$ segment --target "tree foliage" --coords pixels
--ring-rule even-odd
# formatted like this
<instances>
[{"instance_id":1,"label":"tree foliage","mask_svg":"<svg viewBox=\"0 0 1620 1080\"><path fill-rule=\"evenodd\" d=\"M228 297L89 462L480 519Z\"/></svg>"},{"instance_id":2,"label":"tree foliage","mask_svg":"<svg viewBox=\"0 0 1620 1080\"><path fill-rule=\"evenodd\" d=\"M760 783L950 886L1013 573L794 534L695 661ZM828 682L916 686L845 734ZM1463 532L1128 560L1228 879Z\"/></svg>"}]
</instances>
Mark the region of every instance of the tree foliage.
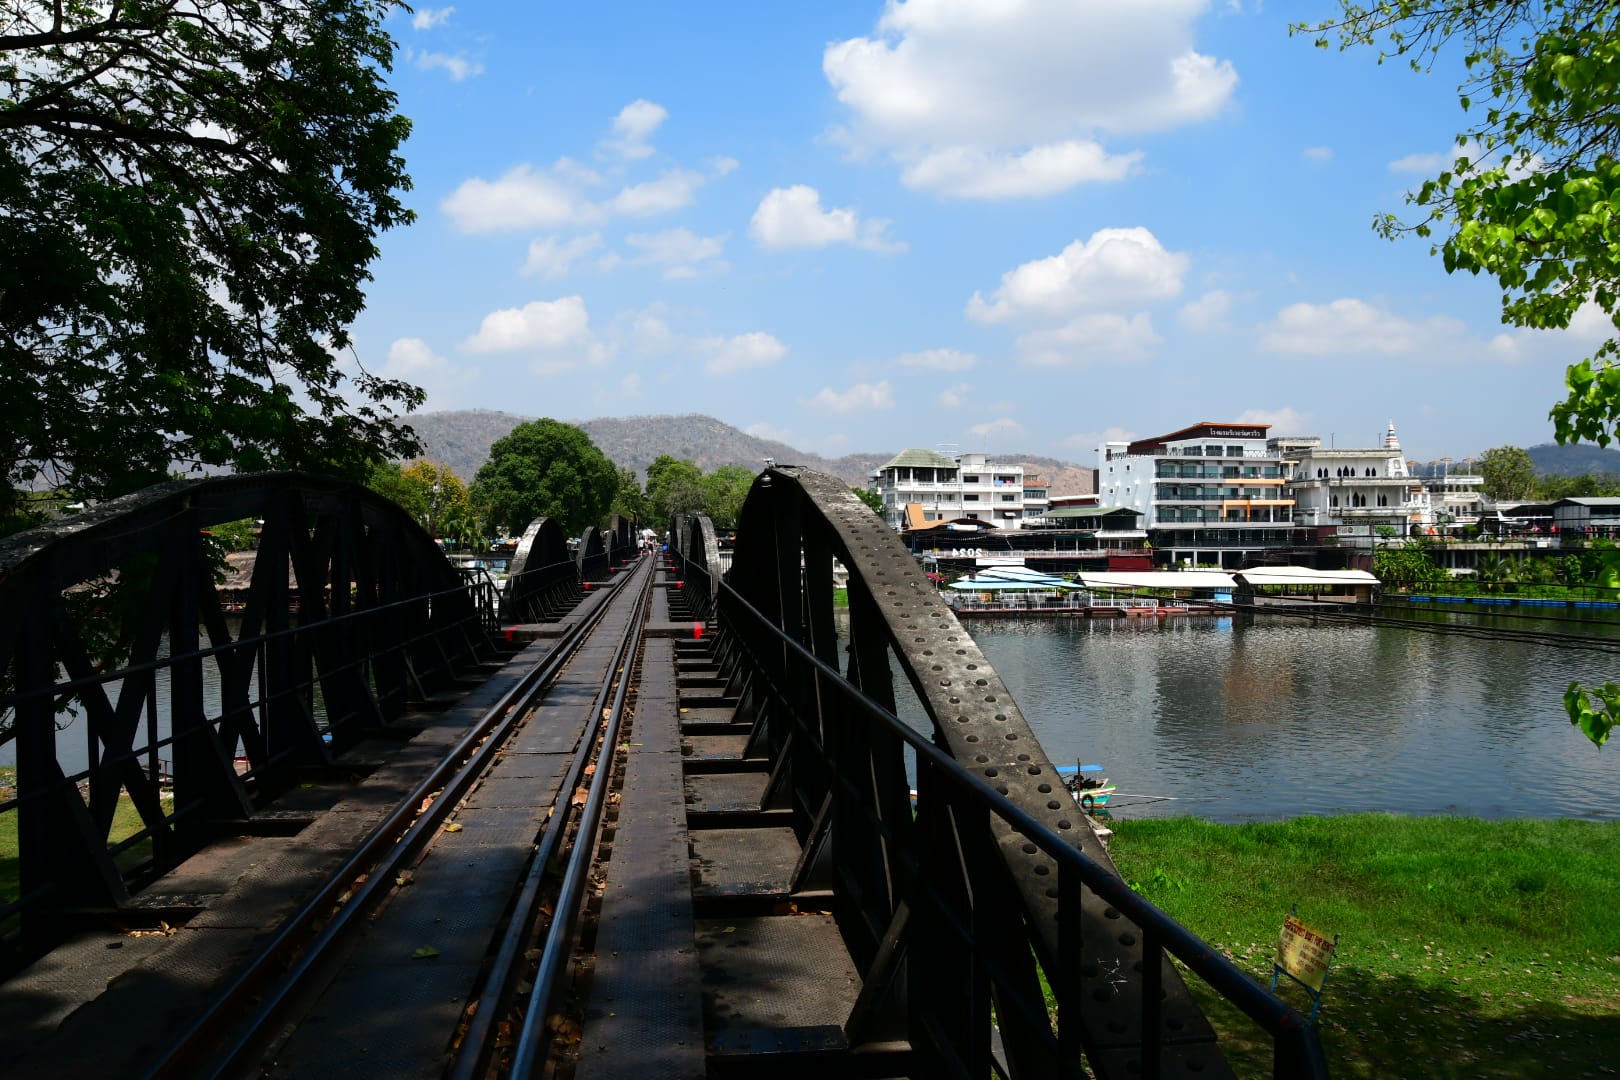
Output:
<instances>
[{"instance_id":1,"label":"tree foliage","mask_svg":"<svg viewBox=\"0 0 1620 1080\"><path fill-rule=\"evenodd\" d=\"M1397 547L1379 547L1374 552L1372 573L1385 585L1396 588L1406 588L1422 582L1432 581L1441 576L1433 555L1433 545L1428 539L1415 539Z\"/></svg>"},{"instance_id":2,"label":"tree foliage","mask_svg":"<svg viewBox=\"0 0 1620 1080\"><path fill-rule=\"evenodd\" d=\"M376 466L367 481L367 487L402 506L434 537L461 544L471 544L480 539L479 523L468 488L448 466L424 459L420 459L407 463L384 463Z\"/></svg>"},{"instance_id":3,"label":"tree foliage","mask_svg":"<svg viewBox=\"0 0 1620 1080\"><path fill-rule=\"evenodd\" d=\"M1401 58L1419 70L1427 70L1444 48L1460 47L1467 74L1457 93L1472 121L1457 137L1456 161L1408 196L1420 212L1414 221L1383 214L1375 223L1386 235L1443 233L1434 247L1448 270L1491 275L1501 287L1503 321L1530 328L1564 328L1582 305L1592 301L1620 326L1620 250L1612 241L1620 225L1620 129L1613 120L1620 107L1620 6L1600 0L1388 0L1367 4L1344 0L1339 18L1293 30L1315 34L1319 45L1378 45L1382 58ZM1551 410L1558 442L1588 440L1607 446L1620 419L1620 369L1611 365L1620 344L1613 335L1589 357L1566 372L1567 397Z\"/></svg>"},{"instance_id":4,"label":"tree foliage","mask_svg":"<svg viewBox=\"0 0 1620 1080\"><path fill-rule=\"evenodd\" d=\"M1529 452L1520 447L1505 445L1485 451L1478 460L1478 468L1483 481L1483 492L1488 498L1498 501L1524 500L1533 497L1536 486L1535 466Z\"/></svg>"},{"instance_id":5,"label":"tree foliage","mask_svg":"<svg viewBox=\"0 0 1620 1080\"><path fill-rule=\"evenodd\" d=\"M486 504L495 531L519 532L537 517L554 517L566 532L575 536L588 526L601 524L618 492L619 472L582 430L552 419L545 418L520 424L491 446L489 461L478 470L473 487L473 498Z\"/></svg>"},{"instance_id":6,"label":"tree foliage","mask_svg":"<svg viewBox=\"0 0 1620 1080\"><path fill-rule=\"evenodd\" d=\"M866 487L852 487L851 491L878 514L883 515L883 499L881 493Z\"/></svg>"},{"instance_id":7,"label":"tree foliage","mask_svg":"<svg viewBox=\"0 0 1620 1080\"><path fill-rule=\"evenodd\" d=\"M1610 474L1582 474L1575 476L1538 476L1536 485L1539 498L1549 501L1557 501L1564 498L1613 496L1620 495L1620 475Z\"/></svg>"},{"instance_id":8,"label":"tree foliage","mask_svg":"<svg viewBox=\"0 0 1620 1080\"><path fill-rule=\"evenodd\" d=\"M384 81L394 47L381 22L397 5L389 0L114 0L101 4L14 0L0 20L0 309L0 505L40 473L77 496L107 497L167 478L172 465L317 468L363 478L373 460L415 453L414 437L392 423L396 409L421 402L419 389L340 365L380 232L412 219L398 197L410 185L398 150L409 129Z\"/></svg>"},{"instance_id":9,"label":"tree foliage","mask_svg":"<svg viewBox=\"0 0 1620 1080\"><path fill-rule=\"evenodd\" d=\"M747 496L756 477L755 473L746 467L735 465L722 465L703 478L705 498L704 510L716 527L726 529L735 528L741 507Z\"/></svg>"},{"instance_id":10,"label":"tree foliage","mask_svg":"<svg viewBox=\"0 0 1620 1080\"><path fill-rule=\"evenodd\" d=\"M626 467L621 467L617 469L618 481L615 496L610 508L610 514L617 515L638 523L643 527L648 527L650 513L648 504L634 470Z\"/></svg>"},{"instance_id":11,"label":"tree foliage","mask_svg":"<svg viewBox=\"0 0 1620 1080\"><path fill-rule=\"evenodd\" d=\"M702 513L705 507L706 492L701 471L693 462L663 454L648 465L647 473L646 496L658 528L664 528L679 513Z\"/></svg>"}]
</instances>

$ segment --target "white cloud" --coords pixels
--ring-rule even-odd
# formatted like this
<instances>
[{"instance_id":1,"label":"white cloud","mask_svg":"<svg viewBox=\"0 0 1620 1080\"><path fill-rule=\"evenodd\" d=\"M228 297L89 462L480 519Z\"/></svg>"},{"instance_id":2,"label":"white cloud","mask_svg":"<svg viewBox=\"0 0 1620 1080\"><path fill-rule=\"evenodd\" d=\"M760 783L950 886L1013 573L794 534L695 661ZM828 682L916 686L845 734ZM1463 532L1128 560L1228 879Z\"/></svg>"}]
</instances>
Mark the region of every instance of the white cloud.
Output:
<instances>
[{"instance_id":1,"label":"white cloud","mask_svg":"<svg viewBox=\"0 0 1620 1080\"><path fill-rule=\"evenodd\" d=\"M646 142L668 117L668 112L662 106L644 99L639 99L623 107L613 122L614 138L604 141L604 148L622 158L632 160L649 156L655 152Z\"/></svg>"},{"instance_id":2,"label":"white cloud","mask_svg":"<svg viewBox=\"0 0 1620 1080\"><path fill-rule=\"evenodd\" d=\"M1225 317L1231 307L1232 297L1224 290L1216 289L1207 292L1182 307L1178 315L1179 322L1186 328L1195 332L1212 332L1225 328Z\"/></svg>"},{"instance_id":3,"label":"white cloud","mask_svg":"<svg viewBox=\"0 0 1620 1080\"><path fill-rule=\"evenodd\" d=\"M1199 53L1194 46L1194 28L1208 0L1136 0L1129 4L1076 3L1071 0L1021 0L991 4L951 0L889 2L872 35L830 44L823 55L823 72L852 117L842 136L856 151L879 150L909 170L907 183L963 197L1041 195L1083 182L1120 179L1135 155L1111 155L1096 142L1097 134L1164 130L1214 116L1229 102L1238 81L1232 64Z\"/></svg>"},{"instance_id":4,"label":"white cloud","mask_svg":"<svg viewBox=\"0 0 1620 1080\"><path fill-rule=\"evenodd\" d=\"M1578 341L1594 345L1616 335L1617 331L1613 318L1596 303L1589 301L1580 307L1572 318L1566 332Z\"/></svg>"},{"instance_id":5,"label":"white cloud","mask_svg":"<svg viewBox=\"0 0 1620 1080\"><path fill-rule=\"evenodd\" d=\"M894 402L890 385L886 380L875 383L858 383L843 391L836 391L829 387L823 389L813 397L801 400L801 404L820 411L841 414L892 409Z\"/></svg>"},{"instance_id":6,"label":"white cloud","mask_svg":"<svg viewBox=\"0 0 1620 1080\"><path fill-rule=\"evenodd\" d=\"M1334 152L1331 147L1323 146L1308 147L1302 152L1302 156L1312 162L1325 163L1334 159Z\"/></svg>"},{"instance_id":7,"label":"white cloud","mask_svg":"<svg viewBox=\"0 0 1620 1080\"><path fill-rule=\"evenodd\" d=\"M779 428L765 422L758 422L748 426L744 429L745 433L759 439L778 442L789 443L793 437L793 433L790 429Z\"/></svg>"},{"instance_id":8,"label":"white cloud","mask_svg":"<svg viewBox=\"0 0 1620 1080\"><path fill-rule=\"evenodd\" d=\"M1186 255L1166 251L1155 236L1144 227L1099 229L1086 241L1075 240L1058 255L1026 263L1002 275L1001 284L988 302L977 291L969 301L965 313L977 322L990 323L1028 315L1061 315L1082 309L1132 304L1178 296L1189 261Z\"/></svg>"},{"instance_id":9,"label":"white cloud","mask_svg":"<svg viewBox=\"0 0 1620 1080\"><path fill-rule=\"evenodd\" d=\"M1024 426L1013 418L1004 417L971 426L967 430L968 434L984 441L1022 436L1025 431Z\"/></svg>"},{"instance_id":10,"label":"white cloud","mask_svg":"<svg viewBox=\"0 0 1620 1080\"><path fill-rule=\"evenodd\" d=\"M1134 173L1143 156L1139 151L1113 156L1095 141L1070 141L1034 147L1022 153L1004 153L969 147L952 147L931 151L909 162L901 174L902 183L909 188L936 192L947 197L989 199L1044 196L1061 192L1083 182L1118 181Z\"/></svg>"},{"instance_id":11,"label":"white cloud","mask_svg":"<svg viewBox=\"0 0 1620 1080\"><path fill-rule=\"evenodd\" d=\"M1441 315L1418 321L1410 320L1356 298L1342 298L1326 304L1297 303L1281 309L1274 320L1262 328L1262 346L1275 352L1320 356L1339 354L1377 354L1387 356L1413 356L1424 359L1450 359L1465 344L1466 330L1459 321Z\"/></svg>"},{"instance_id":12,"label":"white cloud","mask_svg":"<svg viewBox=\"0 0 1620 1080\"><path fill-rule=\"evenodd\" d=\"M438 69L444 69L456 83L482 74L486 70L481 62L470 60L462 53L450 54L426 51L416 54L416 66L423 71Z\"/></svg>"},{"instance_id":13,"label":"white cloud","mask_svg":"<svg viewBox=\"0 0 1620 1080\"><path fill-rule=\"evenodd\" d=\"M497 310L485 316L478 333L463 342L462 348L474 352L509 352L527 350L547 350L589 343L589 318L583 298L575 295L552 301L534 301L523 307Z\"/></svg>"},{"instance_id":14,"label":"white cloud","mask_svg":"<svg viewBox=\"0 0 1620 1080\"><path fill-rule=\"evenodd\" d=\"M674 169L653 180L626 187L606 205L615 214L636 217L647 217L685 207L693 201L696 192L705 183L703 175L689 170Z\"/></svg>"},{"instance_id":15,"label":"white cloud","mask_svg":"<svg viewBox=\"0 0 1620 1080\"><path fill-rule=\"evenodd\" d=\"M528 163L516 166L494 182L476 178L465 180L440 206L463 232L476 233L571 225L596 221L600 212L578 194L580 180L587 178L574 163L564 159L548 170L538 171Z\"/></svg>"},{"instance_id":16,"label":"white cloud","mask_svg":"<svg viewBox=\"0 0 1620 1080\"><path fill-rule=\"evenodd\" d=\"M1146 312L1129 316L1099 312L1082 314L1062 327L1032 332L1019 337L1017 343L1024 362L1041 366L1066 366L1106 359L1129 360L1144 357L1161 342Z\"/></svg>"},{"instance_id":17,"label":"white cloud","mask_svg":"<svg viewBox=\"0 0 1620 1080\"><path fill-rule=\"evenodd\" d=\"M1300 412L1290 406L1277 409L1254 409L1246 410L1236 418L1236 422L1242 424L1265 424L1271 426L1273 435L1294 435L1305 434L1311 431L1313 422L1311 414Z\"/></svg>"},{"instance_id":18,"label":"white cloud","mask_svg":"<svg viewBox=\"0 0 1620 1080\"><path fill-rule=\"evenodd\" d=\"M602 246L600 233L592 233L563 242L554 237L538 238L530 243L526 260L519 272L525 277L538 276L546 281L567 275L578 261Z\"/></svg>"},{"instance_id":19,"label":"white cloud","mask_svg":"<svg viewBox=\"0 0 1620 1080\"><path fill-rule=\"evenodd\" d=\"M620 397L638 397L642 386L642 376L636 372L629 372L618 380L618 392Z\"/></svg>"},{"instance_id":20,"label":"white cloud","mask_svg":"<svg viewBox=\"0 0 1620 1080\"><path fill-rule=\"evenodd\" d=\"M387 359L379 373L388 378L401 379L421 387L426 392L428 405L435 408L452 408L459 404L460 390L478 380L478 370L458 367L447 359L436 354L426 342L419 338L399 338L390 347Z\"/></svg>"},{"instance_id":21,"label":"white cloud","mask_svg":"<svg viewBox=\"0 0 1620 1080\"><path fill-rule=\"evenodd\" d=\"M1468 140L1444 152L1436 153L1414 153L1389 162L1388 169L1392 172L1405 174L1428 175L1451 168L1459 157L1466 157L1472 162L1477 162L1480 149L1479 144L1472 140Z\"/></svg>"},{"instance_id":22,"label":"white cloud","mask_svg":"<svg viewBox=\"0 0 1620 1080\"><path fill-rule=\"evenodd\" d=\"M706 370L713 375L723 375L775 365L788 354L788 347L771 335L763 332L749 332L729 338L714 336L700 339L697 344L700 350L708 355Z\"/></svg>"},{"instance_id":23,"label":"white cloud","mask_svg":"<svg viewBox=\"0 0 1620 1080\"><path fill-rule=\"evenodd\" d=\"M739 162L734 158L723 156L717 156L710 159L707 163L714 178L720 178L728 175L739 167Z\"/></svg>"},{"instance_id":24,"label":"white cloud","mask_svg":"<svg viewBox=\"0 0 1620 1080\"><path fill-rule=\"evenodd\" d=\"M691 277L706 269L725 270L726 264L720 260L727 237L723 235L704 237L684 228L678 228L652 234L630 234L625 237L626 244L641 253L632 262L643 265L653 265L665 267L664 276L668 278L682 278Z\"/></svg>"},{"instance_id":25,"label":"white cloud","mask_svg":"<svg viewBox=\"0 0 1620 1080\"><path fill-rule=\"evenodd\" d=\"M1061 446L1093 452L1103 443L1121 441L1134 441L1137 436L1133 431L1115 426L1096 432L1075 433L1061 439Z\"/></svg>"},{"instance_id":26,"label":"white cloud","mask_svg":"<svg viewBox=\"0 0 1620 1080\"><path fill-rule=\"evenodd\" d=\"M1429 176L1448 170L1461 172L1464 176L1502 165L1504 154L1500 149L1488 155L1482 146L1475 140L1465 140L1447 151L1439 153L1420 153L1408 155L1390 162L1388 167L1391 172ZM1506 172L1510 180L1522 179L1543 168L1545 160L1538 155L1532 155L1526 160L1514 155L1510 158ZM1465 158L1470 162L1467 171L1455 169L1459 160Z\"/></svg>"},{"instance_id":27,"label":"white cloud","mask_svg":"<svg viewBox=\"0 0 1620 1080\"><path fill-rule=\"evenodd\" d=\"M412 17L412 27L419 31L431 30L445 24L456 9L452 5L441 9L423 8L416 10Z\"/></svg>"},{"instance_id":28,"label":"white cloud","mask_svg":"<svg viewBox=\"0 0 1620 1080\"><path fill-rule=\"evenodd\" d=\"M751 220L750 233L763 248L774 249L820 247L835 243L846 244L884 253L903 251L906 245L888 239L885 234L890 223L885 220L860 221L856 211L848 208L822 210L818 190L804 184L774 189L761 200Z\"/></svg>"},{"instance_id":29,"label":"white cloud","mask_svg":"<svg viewBox=\"0 0 1620 1080\"><path fill-rule=\"evenodd\" d=\"M670 327L666 318L667 312L663 304L654 304L645 309L623 313L616 317L616 322L626 326L630 346L639 356L650 357L668 355L679 346L679 339Z\"/></svg>"},{"instance_id":30,"label":"white cloud","mask_svg":"<svg viewBox=\"0 0 1620 1080\"><path fill-rule=\"evenodd\" d=\"M905 354L899 357L899 363L903 366L917 370L932 371L965 371L975 366L978 358L973 354L949 348L940 348Z\"/></svg>"},{"instance_id":31,"label":"white cloud","mask_svg":"<svg viewBox=\"0 0 1620 1080\"><path fill-rule=\"evenodd\" d=\"M1560 362L1568 363L1576 354L1589 353L1599 344L1615 336L1617 332L1611 317L1595 302L1588 301L1578 308L1567 328L1550 330L1515 328L1498 333L1486 343L1486 349L1494 359L1505 364L1518 364L1555 353Z\"/></svg>"},{"instance_id":32,"label":"white cloud","mask_svg":"<svg viewBox=\"0 0 1620 1080\"><path fill-rule=\"evenodd\" d=\"M951 409L960 408L967 404L972 387L967 383L956 383L948 386L941 390L935 399L935 403L942 407Z\"/></svg>"}]
</instances>

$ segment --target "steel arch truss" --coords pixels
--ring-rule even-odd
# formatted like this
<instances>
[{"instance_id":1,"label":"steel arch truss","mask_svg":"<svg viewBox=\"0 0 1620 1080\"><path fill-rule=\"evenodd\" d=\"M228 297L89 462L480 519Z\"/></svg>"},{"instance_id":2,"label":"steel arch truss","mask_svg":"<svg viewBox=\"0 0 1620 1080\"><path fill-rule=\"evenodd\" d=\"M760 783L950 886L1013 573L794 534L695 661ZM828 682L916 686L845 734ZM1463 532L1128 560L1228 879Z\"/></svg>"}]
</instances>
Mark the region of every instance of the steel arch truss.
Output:
<instances>
[{"instance_id":1,"label":"steel arch truss","mask_svg":"<svg viewBox=\"0 0 1620 1080\"><path fill-rule=\"evenodd\" d=\"M321 764L364 733L398 721L410 701L422 699L492 652L484 621L493 599L457 574L429 535L400 507L356 484L302 473L269 473L160 485L0 542L0 708L10 722L19 767L16 796L0 804L17 821L21 882L20 897L0 897L0 916L22 913L25 938L43 933L64 909L114 907L129 898L116 855L150 838L149 872L171 866L207 840L219 822L250 817L257 797L292 780L297 767ZM240 590L225 589L225 568L205 529L249 517L263 523L256 554ZM113 845L109 841L115 810L125 795L141 816L140 832ZM110 585L125 616L81 616L87 598ZM85 768L63 766L67 738L83 740ZM103 642L122 633L124 648L109 654ZM173 804L166 806L159 789L172 782ZM69 728L57 729L67 710L77 714Z\"/></svg>"},{"instance_id":2,"label":"steel arch truss","mask_svg":"<svg viewBox=\"0 0 1620 1080\"><path fill-rule=\"evenodd\" d=\"M525 531L512 558L501 600L502 622L542 622L553 621L577 605L581 594L578 567L569 550L566 538L555 518L542 517L534 520Z\"/></svg>"},{"instance_id":3,"label":"steel arch truss","mask_svg":"<svg viewBox=\"0 0 1620 1080\"><path fill-rule=\"evenodd\" d=\"M773 763L762 809L787 810L804 849L792 888L830 891L841 932L862 977L862 993L845 1027L852 1045L908 1039L925 1075L991 1076L992 1015L1013 1077L1161 1075L1161 1071L1228 1075L1210 1029L1165 954L1171 950L1264 1026L1278 1045L1279 1075L1319 1075L1320 1046L1295 1012L1260 993L1243 974L1135 894L1086 852L1106 856L998 675L892 531L837 478L784 466L761 473L741 510L734 561L723 584L708 522L678 522L673 545L695 606L712 594L717 656L742 721L752 723L748 753ZM847 633L833 607L834 560L848 569ZM905 714L920 712L924 730L909 728L895 717L900 680L914 692ZM1058 999L1055 1015L1043 994L1043 979Z\"/></svg>"}]
</instances>

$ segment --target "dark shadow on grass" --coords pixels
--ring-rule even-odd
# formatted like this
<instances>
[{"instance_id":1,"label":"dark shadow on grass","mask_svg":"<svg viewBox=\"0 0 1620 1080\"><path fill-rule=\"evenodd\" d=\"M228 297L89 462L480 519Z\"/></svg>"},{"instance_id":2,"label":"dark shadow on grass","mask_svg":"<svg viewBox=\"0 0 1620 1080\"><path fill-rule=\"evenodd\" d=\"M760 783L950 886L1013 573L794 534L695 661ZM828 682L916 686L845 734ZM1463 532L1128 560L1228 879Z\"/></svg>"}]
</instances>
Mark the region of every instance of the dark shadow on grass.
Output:
<instances>
[{"instance_id":1,"label":"dark shadow on grass","mask_svg":"<svg viewBox=\"0 0 1620 1080\"><path fill-rule=\"evenodd\" d=\"M1446 986L1399 975L1378 975L1348 966L1333 970L1317 1021L1333 1077L1506 1078L1604 1076L1620 1071L1620 994L1603 999L1544 1000L1493 991L1489 998L1463 984ZM1253 1037L1254 1025L1195 980L1195 993L1221 1035L1222 1046L1239 1076L1271 1076L1271 1043ZM1303 992L1286 995L1293 1005L1310 1008Z\"/></svg>"}]
</instances>

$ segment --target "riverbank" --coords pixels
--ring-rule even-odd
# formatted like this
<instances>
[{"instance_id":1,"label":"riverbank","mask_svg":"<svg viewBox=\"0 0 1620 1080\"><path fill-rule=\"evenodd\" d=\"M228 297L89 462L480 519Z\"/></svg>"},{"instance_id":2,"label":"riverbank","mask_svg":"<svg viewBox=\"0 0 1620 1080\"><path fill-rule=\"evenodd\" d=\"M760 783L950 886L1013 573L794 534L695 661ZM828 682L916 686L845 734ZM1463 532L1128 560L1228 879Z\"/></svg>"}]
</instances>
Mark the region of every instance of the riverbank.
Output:
<instances>
[{"instance_id":1,"label":"riverbank","mask_svg":"<svg viewBox=\"0 0 1620 1080\"><path fill-rule=\"evenodd\" d=\"M1266 983L1281 921L1295 903L1302 919L1340 941L1318 1021L1334 1077L1501 1077L1613 1075L1620 1060L1620 922L1614 918L1614 898L1620 895L1620 823L1565 820L1488 820L1360 814L1223 826L1191 818L1113 821L1112 854L1124 877L1149 899ZM1206 997L1206 1005L1239 1075L1270 1075L1270 1045L1253 1039L1247 1019Z\"/></svg>"}]
</instances>

